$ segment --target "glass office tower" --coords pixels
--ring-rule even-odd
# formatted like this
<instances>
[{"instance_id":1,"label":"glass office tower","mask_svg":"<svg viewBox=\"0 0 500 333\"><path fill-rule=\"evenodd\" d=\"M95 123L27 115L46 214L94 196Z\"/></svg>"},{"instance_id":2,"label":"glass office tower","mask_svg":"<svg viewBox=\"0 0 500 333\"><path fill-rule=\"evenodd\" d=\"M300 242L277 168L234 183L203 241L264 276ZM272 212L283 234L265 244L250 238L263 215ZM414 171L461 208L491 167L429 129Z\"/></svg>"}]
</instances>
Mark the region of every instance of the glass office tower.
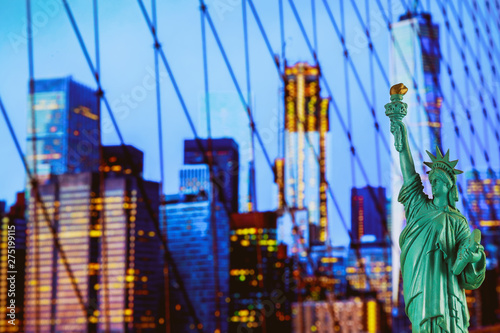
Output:
<instances>
[{"instance_id":1,"label":"glass office tower","mask_svg":"<svg viewBox=\"0 0 500 333\"><path fill-rule=\"evenodd\" d=\"M179 194L167 196L163 212L166 216L167 226L166 235L172 259L176 266L195 312L203 326L203 330L207 332L215 332L217 327L217 321L220 320L221 332L228 332L228 326L229 266L229 217L219 201L211 203L212 193L208 165L186 165L180 172L180 190ZM197 327L188 310L188 306L181 292L179 283L174 277L170 277L170 290L171 326L172 332L187 332L194 331ZM220 305L219 316L216 315L216 294L217 288L216 279L218 279ZM216 239L214 244L211 222L212 213L215 213L216 233Z\"/></svg>"},{"instance_id":2,"label":"glass office tower","mask_svg":"<svg viewBox=\"0 0 500 333\"><path fill-rule=\"evenodd\" d=\"M442 96L439 87L440 61L439 26L433 23L431 15L426 13L416 13L408 12L391 26L390 63L390 79L392 84L403 82L409 89L403 100L408 104L408 115L404 118L409 134L409 143L417 170L423 178L425 190L429 194L430 186L426 174L423 170L423 158L427 157L425 149L435 154L436 145L441 148L441 112ZM403 184L399 161L399 154L396 150L392 149L391 193L392 197L391 202L392 236L393 244L398 244L399 236L405 223L404 208L397 200L399 192ZM393 285L399 285L399 249L397 245L393 250ZM393 294L393 302L397 301L397 291L394 287Z\"/></svg>"},{"instance_id":3,"label":"glass office tower","mask_svg":"<svg viewBox=\"0 0 500 333\"><path fill-rule=\"evenodd\" d=\"M76 82L70 76L65 78L36 80L34 85L35 91L33 98L33 116L31 110L31 97L29 100L28 115L27 156L28 164L33 173L35 160L36 161L38 178L42 182L46 181L50 174L57 174L97 171L99 159L99 127L98 100L96 91ZM33 141L36 141L36 157L33 147Z\"/></svg>"}]
</instances>

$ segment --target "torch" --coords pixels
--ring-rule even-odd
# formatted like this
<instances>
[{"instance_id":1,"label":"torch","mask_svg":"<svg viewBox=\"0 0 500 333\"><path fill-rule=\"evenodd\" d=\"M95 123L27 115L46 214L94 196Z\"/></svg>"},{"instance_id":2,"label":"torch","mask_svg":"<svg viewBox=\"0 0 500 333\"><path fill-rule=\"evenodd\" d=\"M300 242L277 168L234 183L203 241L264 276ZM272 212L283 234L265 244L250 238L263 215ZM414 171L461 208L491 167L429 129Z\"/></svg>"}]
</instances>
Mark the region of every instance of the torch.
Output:
<instances>
[{"instance_id":1,"label":"torch","mask_svg":"<svg viewBox=\"0 0 500 333\"><path fill-rule=\"evenodd\" d=\"M396 121L401 121L407 114L407 103L402 102L404 96L408 90L408 89L404 84L400 83L399 84L393 85L390 90L390 98L391 102L385 105L385 114L390 118L391 122ZM403 136L401 131L401 127L398 127L394 134L395 140L394 146L399 153L403 148Z\"/></svg>"}]
</instances>

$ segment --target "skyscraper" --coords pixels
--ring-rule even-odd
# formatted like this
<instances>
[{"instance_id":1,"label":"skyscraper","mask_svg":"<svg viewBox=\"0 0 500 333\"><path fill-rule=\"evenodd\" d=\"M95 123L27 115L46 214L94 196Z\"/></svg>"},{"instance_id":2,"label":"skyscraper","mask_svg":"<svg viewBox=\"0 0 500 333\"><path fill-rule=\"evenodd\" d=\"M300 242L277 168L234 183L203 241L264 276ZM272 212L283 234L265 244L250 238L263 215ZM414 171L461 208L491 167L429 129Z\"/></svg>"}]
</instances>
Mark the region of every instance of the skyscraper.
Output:
<instances>
[{"instance_id":1,"label":"skyscraper","mask_svg":"<svg viewBox=\"0 0 500 333\"><path fill-rule=\"evenodd\" d=\"M166 215L167 226L166 235L171 255L190 299L191 304L196 305L195 312L201 323L205 332L216 332L218 319L221 325L221 332L227 332L227 326L229 287L229 219L225 209L218 200L211 204L212 195L209 170L207 165L186 165L180 172L180 191L178 195L167 196L162 214ZM170 289L171 325L172 332L188 332L197 328L193 320L187 311L188 307L180 291L179 285L174 278L170 278ZM215 208L216 238L214 245L211 221L213 208ZM217 315L217 288L219 288L220 311Z\"/></svg>"},{"instance_id":2,"label":"skyscraper","mask_svg":"<svg viewBox=\"0 0 500 333\"><path fill-rule=\"evenodd\" d=\"M100 266L104 265L99 277L99 304L106 304L110 312L100 310L98 319L99 323L98 330L102 331L109 325L111 330L139 332L157 332L159 324L164 320L164 314L158 310L162 299L163 274L164 260L160 237L155 226L151 214L159 218L159 183L136 178L133 174L142 175L143 169L143 152L131 146L126 146L126 151L120 146L106 146L103 151L105 173L104 200L101 207L105 210L104 223L106 227L101 238L101 250ZM97 199L95 209L101 208Z\"/></svg>"},{"instance_id":3,"label":"skyscraper","mask_svg":"<svg viewBox=\"0 0 500 333\"><path fill-rule=\"evenodd\" d=\"M230 332L291 332L291 303L294 297L292 290L294 281L292 272L293 262L287 256L286 245L277 244L277 216L275 212L252 212L241 214L232 214L231 219L230 283Z\"/></svg>"},{"instance_id":4,"label":"skyscraper","mask_svg":"<svg viewBox=\"0 0 500 333\"><path fill-rule=\"evenodd\" d=\"M91 171L97 171L99 159L99 117L97 105L98 99L95 91L76 82L70 77L64 78L39 80L35 81L35 93L33 97L34 119L30 111L28 114L27 157L31 171L34 171L33 164L36 160L38 178L41 182L46 181L50 174L60 175L66 173L73 173ZM33 147L33 141L36 141L36 157Z\"/></svg>"},{"instance_id":5,"label":"skyscraper","mask_svg":"<svg viewBox=\"0 0 500 333\"><path fill-rule=\"evenodd\" d=\"M358 242L369 241L376 242L381 242L385 240L384 236L385 232L384 226L387 222L386 199L385 188L381 187L375 187L368 186L361 188L351 188L351 232L353 236L353 241Z\"/></svg>"},{"instance_id":6,"label":"skyscraper","mask_svg":"<svg viewBox=\"0 0 500 333\"><path fill-rule=\"evenodd\" d=\"M119 171L115 162L120 159L115 154L117 147L110 147L108 151L104 147L104 197L99 197L100 177L98 173L89 172L55 175L45 184L38 187L46 209L40 203L35 212L34 193L30 197L27 245L26 294L25 310L26 314L25 332L80 331L102 332L108 329L117 332L133 331L140 332L155 332L161 317L158 311L163 268L160 247L160 239L148 210L148 204L158 216L158 183L143 180L141 187L138 180L132 176L127 163L122 164ZM53 240L55 233L66 256L66 263ZM89 307L88 311L84 311L74 287L78 287L82 301ZM69 276L65 264L71 268L74 277ZM139 189L145 189L148 201ZM99 217L103 210L104 216L101 224ZM132 164L142 165L142 159ZM37 219L33 219L34 214L38 214ZM48 213L49 221L44 216ZM53 227L53 231L49 226L48 221Z\"/></svg>"},{"instance_id":7,"label":"skyscraper","mask_svg":"<svg viewBox=\"0 0 500 333\"><path fill-rule=\"evenodd\" d=\"M232 138L211 139L213 155L213 168L216 185L214 189L216 193L216 200L221 203L225 202L230 212L238 212L239 166L239 152L237 143ZM185 140L184 145L184 164L208 164L208 155L203 157L203 150L208 154L212 154L209 148L208 140ZM199 147L198 142L200 143L203 149Z\"/></svg>"},{"instance_id":8,"label":"skyscraper","mask_svg":"<svg viewBox=\"0 0 500 333\"><path fill-rule=\"evenodd\" d=\"M351 188L351 232L353 236L346 269L346 274L350 289L359 292L373 292L383 304L383 310L390 318L392 310L392 293L391 276L392 272L391 257L391 249L386 234L384 224L387 224L387 200L384 188L367 186L362 188Z\"/></svg>"},{"instance_id":9,"label":"skyscraper","mask_svg":"<svg viewBox=\"0 0 500 333\"><path fill-rule=\"evenodd\" d=\"M425 156L425 150L435 153L436 145L441 148L441 121L440 117L442 98L439 87L440 61L439 26L433 23L431 15L427 13L408 12L400 17L399 21L391 25L391 32L392 42L390 46L390 79L392 83L405 82L410 88L404 99L408 106L408 114L404 119L410 136L409 141L410 146L417 171L423 166L423 162L419 156ZM392 243L396 244L405 222L404 208L397 200L399 191L403 185L403 181L399 163L399 154L396 150L392 149L391 193L392 197L391 206ZM394 265L393 276L394 285L399 285L399 250L394 249L392 261ZM425 172L419 172L423 178L425 190L429 190L430 186ZM397 301L397 290L393 291L393 302ZM412 83L417 85L418 91L413 87Z\"/></svg>"},{"instance_id":10,"label":"skyscraper","mask_svg":"<svg viewBox=\"0 0 500 333\"><path fill-rule=\"evenodd\" d=\"M284 164L284 186L280 186L283 182L278 176L277 182L279 189L285 192L279 194L280 198L284 198L290 208L307 209L312 245L325 244L327 235L326 172L326 134L329 130L328 113L329 99L321 99L319 83L320 73L318 66L311 66L305 63L298 63L293 66L285 68L285 152L284 161L277 160L277 171L281 171L281 164ZM282 206L284 202L280 199L279 202Z\"/></svg>"},{"instance_id":11,"label":"skyscraper","mask_svg":"<svg viewBox=\"0 0 500 333\"><path fill-rule=\"evenodd\" d=\"M0 256L2 260L0 264L0 332L24 332L24 310L25 288L24 288L26 260L26 240L25 197L23 192L17 194L17 199L15 204L11 206L9 211L4 211L5 207L5 203L0 201L0 241L2 245L0 248Z\"/></svg>"}]
</instances>

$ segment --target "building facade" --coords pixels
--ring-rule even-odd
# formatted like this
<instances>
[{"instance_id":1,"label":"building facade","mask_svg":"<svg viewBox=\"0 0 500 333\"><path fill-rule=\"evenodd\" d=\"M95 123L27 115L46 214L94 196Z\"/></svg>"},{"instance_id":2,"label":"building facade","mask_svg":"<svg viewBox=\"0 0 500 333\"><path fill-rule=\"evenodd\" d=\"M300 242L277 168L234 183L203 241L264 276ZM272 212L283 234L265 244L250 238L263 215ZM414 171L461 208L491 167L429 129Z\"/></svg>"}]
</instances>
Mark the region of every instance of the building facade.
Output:
<instances>
[{"instance_id":1,"label":"building facade","mask_svg":"<svg viewBox=\"0 0 500 333\"><path fill-rule=\"evenodd\" d=\"M211 139L211 153L209 145L208 139L192 140L185 140L184 145L184 164L204 164L208 165L209 161L209 156L213 156L213 168L215 184L214 188L215 194L215 199L221 203L225 203L226 207L231 213L238 212L239 176L239 154L238 145L234 139L222 138L220 139ZM204 157L203 150L208 154Z\"/></svg>"},{"instance_id":2,"label":"building facade","mask_svg":"<svg viewBox=\"0 0 500 333\"><path fill-rule=\"evenodd\" d=\"M286 203L290 208L299 209L307 209L310 228L310 236L312 244L317 245L325 244L327 238L326 165L326 136L329 129L328 112L329 100L320 98L320 88L319 84L320 72L319 67L309 65L305 63L297 63L296 65L285 68L285 109L284 113L285 135L285 158L276 160L276 171L279 194L279 209L283 208Z\"/></svg>"},{"instance_id":3,"label":"building facade","mask_svg":"<svg viewBox=\"0 0 500 333\"><path fill-rule=\"evenodd\" d=\"M133 177L127 164L113 170L111 164L118 159L114 152L116 147L112 147L107 152L104 148L105 169L104 176L90 172L56 175L52 175L48 182L38 188L43 204L39 203L35 209L35 192L31 196L28 209L27 242L26 293L25 309L26 317L25 332L106 332L155 332L162 318L158 311L163 273L163 268L160 247L160 238L150 213L151 208L158 217L159 195L158 184ZM64 250L65 260L58 248ZM67 267L71 268L72 276L68 272ZM85 310L82 303L89 307Z\"/></svg>"},{"instance_id":4,"label":"building facade","mask_svg":"<svg viewBox=\"0 0 500 333\"><path fill-rule=\"evenodd\" d=\"M362 188L351 188L351 232L353 236L353 241L358 243L365 242L381 242L387 239L385 230L388 226L387 219L387 202L385 188L379 187L366 186Z\"/></svg>"},{"instance_id":5,"label":"building facade","mask_svg":"<svg viewBox=\"0 0 500 333\"><path fill-rule=\"evenodd\" d=\"M296 284L293 275L293 262L287 255L286 245L277 245L277 214L273 212L254 212L242 214L232 214L231 219L230 283L230 302L229 309L230 317L229 332L291 332L291 304L294 299L293 289Z\"/></svg>"},{"instance_id":6,"label":"building facade","mask_svg":"<svg viewBox=\"0 0 500 333\"><path fill-rule=\"evenodd\" d=\"M225 209L219 201L211 202L212 194L208 165L186 165L180 172L180 191L178 195L168 196L162 212L167 223L165 232L172 260L175 264L190 301L195 307L195 312L205 332L216 332L217 328L221 333L228 332L229 265L229 219ZM198 327L189 313L188 305L182 294L178 281L170 277L170 300L171 328L172 332L188 332L195 331ZM216 225L215 241L213 238L212 220ZM215 214L213 221L211 215Z\"/></svg>"}]
</instances>

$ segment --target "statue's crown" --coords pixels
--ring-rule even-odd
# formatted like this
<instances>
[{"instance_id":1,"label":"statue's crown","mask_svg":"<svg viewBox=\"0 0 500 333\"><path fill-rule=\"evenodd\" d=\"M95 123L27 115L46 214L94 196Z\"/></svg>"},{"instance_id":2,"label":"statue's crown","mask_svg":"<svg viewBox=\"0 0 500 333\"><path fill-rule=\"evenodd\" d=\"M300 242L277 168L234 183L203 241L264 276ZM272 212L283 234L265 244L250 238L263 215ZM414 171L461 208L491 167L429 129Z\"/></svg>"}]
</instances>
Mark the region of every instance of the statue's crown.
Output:
<instances>
[{"instance_id":1,"label":"statue's crown","mask_svg":"<svg viewBox=\"0 0 500 333\"><path fill-rule=\"evenodd\" d=\"M449 149L443 157L443 155L438 146L436 146L436 157L428 151L426 151L430 158L432 162L425 162L423 163L432 169L438 168L443 170L454 180L456 175L464 172L456 169L455 168L459 160L451 161L449 159ZM429 173L430 171L426 172Z\"/></svg>"}]
</instances>

